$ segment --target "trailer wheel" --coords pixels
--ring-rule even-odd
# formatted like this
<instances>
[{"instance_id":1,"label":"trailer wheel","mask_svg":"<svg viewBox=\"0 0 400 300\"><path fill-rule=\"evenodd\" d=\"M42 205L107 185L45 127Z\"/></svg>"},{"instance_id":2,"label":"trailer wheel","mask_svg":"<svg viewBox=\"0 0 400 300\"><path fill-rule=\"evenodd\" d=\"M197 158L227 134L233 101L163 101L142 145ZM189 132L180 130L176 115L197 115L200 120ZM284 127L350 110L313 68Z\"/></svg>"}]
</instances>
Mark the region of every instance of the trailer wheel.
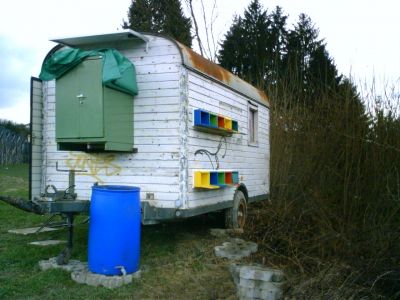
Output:
<instances>
[{"instance_id":1,"label":"trailer wheel","mask_svg":"<svg viewBox=\"0 0 400 300\"><path fill-rule=\"evenodd\" d=\"M237 229L243 229L245 225L247 217L247 207L246 198L243 192L239 190L236 190L233 201L233 207L225 210L225 226L226 228Z\"/></svg>"}]
</instances>

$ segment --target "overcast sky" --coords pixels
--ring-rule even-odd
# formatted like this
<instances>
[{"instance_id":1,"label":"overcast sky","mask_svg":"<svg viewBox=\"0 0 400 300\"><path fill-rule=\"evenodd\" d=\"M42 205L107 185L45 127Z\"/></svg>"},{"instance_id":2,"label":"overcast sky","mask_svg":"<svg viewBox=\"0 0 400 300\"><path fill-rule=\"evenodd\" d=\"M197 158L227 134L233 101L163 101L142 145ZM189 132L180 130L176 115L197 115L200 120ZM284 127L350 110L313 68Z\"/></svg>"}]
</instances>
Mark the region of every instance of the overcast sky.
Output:
<instances>
[{"instance_id":1,"label":"overcast sky","mask_svg":"<svg viewBox=\"0 0 400 300\"><path fill-rule=\"evenodd\" d=\"M131 0L98 1L92 0L72 0L66 1L44 0L13 0L4 5L0 12L0 119L7 119L22 123L29 123L29 85L31 76L38 76L43 59L47 53L55 44L47 40L51 38L110 32L120 30L122 22L126 17ZM370 82L374 76L379 85L384 82L390 85L400 82L400 3L394 0L340 0L332 1L310 0L260 0L264 7L273 10L276 5L280 5L289 16L289 24L295 23L299 14L303 12L310 16L320 31L320 37L325 39L329 53L334 58L340 72L346 75L352 75L357 82L366 81ZM251 0L217 0L218 17L215 26L215 33L222 37L230 25L234 14L242 14ZM203 0L207 5L213 0Z\"/></svg>"}]
</instances>

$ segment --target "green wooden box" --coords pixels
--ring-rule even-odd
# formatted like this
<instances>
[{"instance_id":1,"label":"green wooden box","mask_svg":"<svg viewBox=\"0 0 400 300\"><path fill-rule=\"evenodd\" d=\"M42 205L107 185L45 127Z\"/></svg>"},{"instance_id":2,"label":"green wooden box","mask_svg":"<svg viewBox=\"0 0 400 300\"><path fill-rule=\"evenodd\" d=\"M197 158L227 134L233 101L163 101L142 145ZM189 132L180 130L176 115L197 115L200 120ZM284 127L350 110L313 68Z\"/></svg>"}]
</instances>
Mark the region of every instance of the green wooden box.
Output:
<instances>
[{"instance_id":1,"label":"green wooden box","mask_svg":"<svg viewBox=\"0 0 400 300\"><path fill-rule=\"evenodd\" d=\"M110 88L103 85L102 78L102 57L92 57L85 60L61 77L56 82L56 139L59 150L82 151L133 151L133 96Z\"/></svg>"}]
</instances>

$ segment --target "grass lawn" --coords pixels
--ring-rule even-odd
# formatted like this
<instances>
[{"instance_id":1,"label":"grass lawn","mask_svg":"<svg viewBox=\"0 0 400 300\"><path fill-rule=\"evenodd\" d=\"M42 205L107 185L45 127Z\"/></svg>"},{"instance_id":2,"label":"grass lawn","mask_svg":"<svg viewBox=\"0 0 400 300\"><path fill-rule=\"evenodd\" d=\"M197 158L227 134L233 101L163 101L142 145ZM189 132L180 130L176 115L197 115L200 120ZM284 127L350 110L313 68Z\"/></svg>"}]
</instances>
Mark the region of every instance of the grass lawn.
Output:
<instances>
[{"instance_id":1,"label":"grass lawn","mask_svg":"<svg viewBox=\"0 0 400 300\"><path fill-rule=\"evenodd\" d=\"M4 203L0 202L0 299L163 299L235 299L235 288L227 267L230 263L225 259L216 258L213 254L213 247L219 244L223 241L212 237L209 233L210 228L223 226L220 219L212 216L194 218L177 222L142 227L141 256L140 266L143 272L141 278L126 286L113 290L101 287L92 287L78 284L71 280L69 273L61 270L40 271L37 261L57 256L64 246L60 245L44 247L29 245L31 241L51 239L66 239L66 229L53 232L48 232L25 236L8 233L9 229L22 228L30 226L37 226L44 222L49 216L39 216L19 210ZM0 167L0 195L20 196L27 198L28 192L28 165L19 165L17 166ZM87 262L87 247L88 225L81 222L85 216L80 216L76 221L73 253L72 258Z\"/></svg>"}]
</instances>

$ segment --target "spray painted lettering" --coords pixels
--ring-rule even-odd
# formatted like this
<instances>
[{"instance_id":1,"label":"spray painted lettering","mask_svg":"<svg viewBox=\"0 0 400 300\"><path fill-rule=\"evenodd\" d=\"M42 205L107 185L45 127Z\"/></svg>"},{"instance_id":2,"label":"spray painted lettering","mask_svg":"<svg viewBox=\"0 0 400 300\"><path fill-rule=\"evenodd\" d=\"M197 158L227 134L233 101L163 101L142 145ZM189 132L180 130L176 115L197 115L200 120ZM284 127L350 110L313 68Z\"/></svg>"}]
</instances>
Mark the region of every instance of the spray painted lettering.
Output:
<instances>
[{"instance_id":1,"label":"spray painted lettering","mask_svg":"<svg viewBox=\"0 0 400 300\"><path fill-rule=\"evenodd\" d=\"M81 175L85 175L90 176L96 179L96 181L103 185L104 181L100 176L102 175L108 176L117 175L121 171L121 167L114 162L115 156L114 154L97 154L75 153L71 152L66 162L67 166L72 169L81 170L86 170L86 173L81 173Z\"/></svg>"}]
</instances>

